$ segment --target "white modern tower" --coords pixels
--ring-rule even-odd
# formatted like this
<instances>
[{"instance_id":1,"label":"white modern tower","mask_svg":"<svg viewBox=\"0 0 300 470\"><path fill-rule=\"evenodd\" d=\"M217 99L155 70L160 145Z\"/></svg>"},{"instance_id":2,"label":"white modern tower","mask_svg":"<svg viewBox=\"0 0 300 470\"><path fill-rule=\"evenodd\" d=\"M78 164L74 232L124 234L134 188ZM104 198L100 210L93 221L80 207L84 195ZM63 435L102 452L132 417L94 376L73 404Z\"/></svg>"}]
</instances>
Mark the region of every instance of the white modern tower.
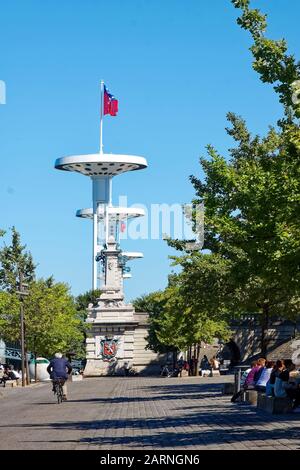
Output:
<instances>
[{"instance_id":1,"label":"white modern tower","mask_svg":"<svg viewBox=\"0 0 300 470\"><path fill-rule=\"evenodd\" d=\"M145 214L141 208L114 207L112 201L112 182L113 178L126 172L140 170L147 167L147 160L140 156L112 154L103 153L102 134L100 140L100 152L95 154L71 156L60 158L55 162L55 169L79 173L90 178L92 183L92 208L78 210L76 214L80 218L92 220L93 224L92 289L100 288L101 293L95 304L88 305L86 322L90 325L89 332L86 342L86 360L85 375L90 376L104 375L118 372L123 370L125 362L132 364L137 370L141 371L157 362L157 355L146 348L147 324L147 314L141 313L136 313L132 305L124 302L123 280L131 277L126 262L143 257L143 253L122 251L120 247L120 225L135 217L140 217ZM100 273L102 273L102 281L100 284Z\"/></svg>"},{"instance_id":2,"label":"white modern tower","mask_svg":"<svg viewBox=\"0 0 300 470\"><path fill-rule=\"evenodd\" d=\"M112 205L112 178L126 172L143 169L147 167L147 162L145 158L138 156L99 153L86 155L70 156L57 159L55 163L55 168L60 170L76 172L89 177L92 181L92 196L93 206L92 211L88 208L76 213L79 217L93 218L93 240L92 281L92 288L96 290L98 286L97 263L97 256L103 248L101 238L106 246L109 238L112 236L116 240L117 233L115 229L116 225L113 221L120 218L121 215L128 217L144 215L138 209L120 208L114 208ZM101 228L104 232L104 236L101 236Z\"/></svg>"}]
</instances>

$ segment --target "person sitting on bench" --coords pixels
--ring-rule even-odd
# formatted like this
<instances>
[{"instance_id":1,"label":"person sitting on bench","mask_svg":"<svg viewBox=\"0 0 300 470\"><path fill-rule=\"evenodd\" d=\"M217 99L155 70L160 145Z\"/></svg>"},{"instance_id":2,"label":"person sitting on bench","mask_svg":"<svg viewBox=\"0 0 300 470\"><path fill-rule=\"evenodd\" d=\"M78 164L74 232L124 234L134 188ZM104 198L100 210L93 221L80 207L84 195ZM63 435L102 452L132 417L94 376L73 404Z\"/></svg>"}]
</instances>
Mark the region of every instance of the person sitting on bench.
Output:
<instances>
[{"instance_id":1,"label":"person sitting on bench","mask_svg":"<svg viewBox=\"0 0 300 470\"><path fill-rule=\"evenodd\" d=\"M258 362L254 360L251 364L251 369L247 369L242 375L240 383L241 389L232 396L231 401L233 403L248 389L250 388L254 389L254 382L253 382L255 371L259 370L258 369Z\"/></svg>"},{"instance_id":2,"label":"person sitting on bench","mask_svg":"<svg viewBox=\"0 0 300 470\"><path fill-rule=\"evenodd\" d=\"M274 365L274 361L267 361L264 367L261 368L261 372L258 377L258 378L255 382L255 390L259 391L260 392L265 392L267 383L269 381Z\"/></svg>"},{"instance_id":3,"label":"person sitting on bench","mask_svg":"<svg viewBox=\"0 0 300 470\"><path fill-rule=\"evenodd\" d=\"M283 361L284 363L283 371L276 377L274 390L275 394L275 397L283 398L288 397L292 400L294 400L293 405L293 409L299 408L300 404L300 390L298 382L294 383L289 383L289 375L291 371L295 369L295 365L293 364L292 360L288 359Z\"/></svg>"},{"instance_id":4,"label":"person sitting on bench","mask_svg":"<svg viewBox=\"0 0 300 470\"><path fill-rule=\"evenodd\" d=\"M275 396L274 390L276 377L278 377L281 372L282 372L284 365L282 360L277 360L271 372L269 381L267 382L266 387L266 395L269 396Z\"/></svg>"}]
</instances>

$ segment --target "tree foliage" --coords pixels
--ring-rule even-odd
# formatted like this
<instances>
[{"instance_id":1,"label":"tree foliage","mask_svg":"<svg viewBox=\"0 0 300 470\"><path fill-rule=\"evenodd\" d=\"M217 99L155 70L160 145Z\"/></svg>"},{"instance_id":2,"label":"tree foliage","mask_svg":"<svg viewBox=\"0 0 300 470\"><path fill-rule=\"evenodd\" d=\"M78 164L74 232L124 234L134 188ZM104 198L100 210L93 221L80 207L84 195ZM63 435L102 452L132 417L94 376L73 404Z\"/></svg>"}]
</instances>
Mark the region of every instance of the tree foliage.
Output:
<instances>
[{"instance_id":1,"label":"tree foliage","mask_svg":"<svg viewBox=\"0 0 300 470\"><path fill-rule=\"evenodd\" d=\"M204 229L204 248L207 254L206 259L203 254L188 252L186 243L178 240L168 240L169 245L185 253L175 261L183 268L181 279L185 287L182 292L186 300L186 305L198 312L215 312L224 317L241 313L260 313L262 326L262 353L266 350L265 333L271 315L294 319L298 315L300 304L299 288L300 242L299 218L300 214L300 157L299 104L295 97L295 81L299 80L300 68L294 57L287 52L287 45L284 40L276 41L266 38L264 34L267 26L266 16L256 9L250 9L248 0L232 0L234 6L243 10L237 21L240 26L251 33L254 43L251 48L254 59L253 66L263 82L272 83L284 108L284 118L278 121L278 127L272 126L264 137L252 135L243 119L232 112L227 114L229 125L226 130L236 143L229 151L229 157L220 155L212 145L207 146L207 155L199 160L205 175L201 180L196 176L190 176L195 189L193 204L205 203Z\"/></svg>"},{"instance_id":2,"label":"tree foliage","mask_svg":"<svg viewBox=\"0 0 300 470\"><path fill-rule=\"evenodd\" d=\"M230 150L230 160L220 156L213 147L208 147L208 158L202 158L201 163L206 175L204 182L195 177L191 179L196 191L196 197L205 204L205 248L231 262L230 279L235 288L232 298L235 302L235 310L247 312L261 312L268 315L281 315L286 318L295 316L299 308L299 274L300 232L298 223L300 212L300 147L290 139L289 131L271 129L266 137L251 136L244 121L236 115L229 114L228 119L232 126L227 131L237 143L236 147Z\"/></svg>"},{"instance_id":3,"label":"tree foliage","mask_svg":"<svg viewBox=\"0 0 300 470\"><path fill-rule=\"evenodd\" d=\"M101 294L101 290L97 289L95 290L91 290L77 296L76 299L76 307L77 311L84 320L86 319L88 305L91 304L95 305Z\"/></svg>"},{"instance_id":4,"label":"tree foliage","mask_svg":"<svg viewBox=\"0 0 300 470\"><path fill-rule=\"evenodd\" d=\"M169 285L165 290L151 293L135 300L134 305L137 311L145 311L149 313L150 328L147 339L149 348L157 352L164 353L170 351L186 350L190 346L203 342L210 343L216 338L228 339L230 332L221 312L216 308L217 302L208 303L205 299L205 290L212 300L213 294L209 292L214 275L218 270L205 278L199 278L199 272L195 271L197 285L193 284L195 280L189 271L196 266L186 258L175 258L174 263L182 265L183 269L179 275L170 276ZM198 295L202 288L203 298ZM202 261L209 263L208 259ZM218 291L215 286L214 292Z\"/></svg>"},{"instance_id":5,"label":"tree foliage","mask_svg":"<svg viewBox=\"0 0 300 470\"><path fill-rule=\"evenodd\" d=\"M20 304L18 296L15 294L9 293L4 291L0 291L0 335L1 339L6 339L10 341L18 341L20 338Z\"/></svg>"},{"instance_id":6,"label":"tree foliage","mask_svg":"<svg viewBox=\"0 0 300 470\"><path fill-rule=\"evenodd\" d=\"M69 291L69 287L65 284L52 282L49 284L48 280L41 279L30 284L29 294L24 301L24 306L26 330L26 340L28 349L42 355L48 357L59 351L74 351L79 357L83 352L83 343L84 337L82 329L82 320L79 318L74 300Z\"/></svg>"},{"instance_id":7,"label":"tree foliage","mask_svg":"<svg viewBox=\"0 0 300 470\"><path fill-rule=\"evenodd\" d=\"M15 292L19 289L20 274L22 273L24 283L29 283L33 281L35 277L35 271L36 265L34 264L32 256L30 252L25 251L26 245L21 245L20 235L13 226L11 230L12 234L11 245L5 245L0 251L0 288L9 292Z\"/></svg>"},{"instance_id":8,"label":"tree foliage","mask_svg":"<svg viewBox=\"0 0 300 470\"><path fill-rule=\"evenodd\" d=\"M300 118L300 100L294 100L300 93L299 83L296 89L294 84L300 79L300 62L295 60L294 56L287 53L287 44L284 39L274 40L268 38L264 36L267 26L267 15L263 14L257 9L250 9L250 0L231 0L234 6L242 10L242 15L237 19L237 23L244 29L251 33L254 43L250 49L254 57L253 66L254 70L258 72L262 81L268 83L274 84L274 90L278 93L280 102L284 105L286 115L289 122L291 118L291 112L296 117Z\"/></svg>"},{"instance_id":9,"label":"tree foliage","mask_svg":"<svg viewBox=\"0 0 300 470\"><path fill-rule=\"evenodd\" d=\"M69 291L69 287L63 283L56 283L53 278L35 280L35 266L30 252L25 251L26 246L21 244L20 235L13 226L11 244L3 247L0 251L0 308L0 330L1 338L7 341L20 341L20 306L21 302L18 293L21 274L27 286L28 294L23 300L26 348L28 350L47 357L59 350L66 352L73 351L79 356L84 356L84 336L85 330L83 313L79 309L80 302L84 299L79 298L77 305Z\"/></svg>"},{"instance_id":10,"label":"tree foliage","mask_svg":"<svg viewBox=\"0 0 300 470\"><path fill-rule=\"evenodd\" d=\"M171 341L167 344L163 344L158 337L160 329L160 320L164 313L166 302L166 296L164 291L157 291L146 295L139 297L133 301L133 306L137 312L147 312L149 315L149 323L148 336L146 337L147 343L147 348L152 350L157 353L165 353L174 350L174 346Z\"/></svg>"}]
</instances>

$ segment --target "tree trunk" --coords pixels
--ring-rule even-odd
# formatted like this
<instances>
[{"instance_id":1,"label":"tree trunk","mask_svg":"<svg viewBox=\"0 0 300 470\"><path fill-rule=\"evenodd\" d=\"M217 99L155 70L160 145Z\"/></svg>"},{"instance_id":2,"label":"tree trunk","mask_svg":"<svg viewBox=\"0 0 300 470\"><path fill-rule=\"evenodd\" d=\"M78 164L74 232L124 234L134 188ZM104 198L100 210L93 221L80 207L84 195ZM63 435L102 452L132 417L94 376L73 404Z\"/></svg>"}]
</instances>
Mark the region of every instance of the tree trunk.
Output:
<instances>
[{"instance_id":1,"label":"tree trunk","mask_svg":"<svg viewBox=\"0 0 300 470\"><path fill-rule=\"evenodd\" d=\"M196 362L196 371L195 375L198 375L199 374L200 364L200 353L201 345L199 342L197 345Z\"/></svg>"},{"instance_id":2,"label":"tree trunk","mask_svg":"<svg viewBox=\"0 0 300 470\"><path fill-rule=\"evenodd\" d=\"M197 375L196 370L197 365L196 367L197 361L196 359L197 355L197 351L195 343L194 345L194 351L193 355L194 359L193 364L193 374L191 375L195 376Z\"/></svg>"},{"instance_id":3,"label":"tree trunk","mask_svg":"<svg viewBox=\"0 0 300 470\"><path fill-rule=\"evenodd\" d=\"M190 377L192 375L192 371L190 366L191 362L191 358L192 356L191 352L191 348L189 345L188 349L187 362L188 360L189 368L188 373Z\"/></svg>"},{"instance_id":4,"label":"tree trunk","mask_svg":"<svg viewBox=\"0 0 300 470\"><path fill-rule=\"evenodd\" d=\"M174 350L173 353L173 358L172 356L173 362L173 369L175 369L177 361L177 350Z\"/></svg>"},{"instance_id":5,"label":"tree trunk","mask_svg":"<svg viewBox=\"0 0 300 470\"><path fill-rule=\"evenodd\" d=\"M269 325L269 305L268 303L264 303L262 307L262 312L261 333L261 353L262 357L266 357L268 342L267 337L267 333Z\"/></svg>"}]
</instances>

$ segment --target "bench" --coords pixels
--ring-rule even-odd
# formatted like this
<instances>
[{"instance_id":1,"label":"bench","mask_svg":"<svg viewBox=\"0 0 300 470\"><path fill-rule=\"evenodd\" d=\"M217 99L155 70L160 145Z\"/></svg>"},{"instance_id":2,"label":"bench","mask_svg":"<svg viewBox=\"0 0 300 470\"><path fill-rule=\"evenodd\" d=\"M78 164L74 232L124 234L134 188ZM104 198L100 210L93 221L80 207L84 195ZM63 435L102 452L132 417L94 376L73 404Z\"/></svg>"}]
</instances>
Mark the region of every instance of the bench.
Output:
<instances>
[{"instance_id":1,"label":"bench","mask_svg":"<svg viewBox=\"0 0 300 470\"><path fill-rule=\"evenodd\" d=\"M262 393L258 393L257 408L261 409L271 414L283 414L287 413L292 412L292 405L293 403L291 399L287 397L277 397L267 396Z\"/></svg>"},{"instance_id":2,"label":"bench","mask_svg":"<svg viewBox=\"0 0 300 470\"><path fill-rule=\"evenodd\" d=\"M18 379L13 380L11 379L7 380L6 380L4 385L2 386L6 387L8 386L13 387L18 385Z\"/></svg>"},{"instance_id":3,"label":"bench","mask_svg":"<svg viewBox=\"0 0 300 470\"><path fill-rule=\"evenodd\" d=\"M244 394L244 401L250 404L250 405L257 406L258 400L258 396L261 394L255 390L249 389L251 390L246 390Z\"/></svg>"}]
</instances>

